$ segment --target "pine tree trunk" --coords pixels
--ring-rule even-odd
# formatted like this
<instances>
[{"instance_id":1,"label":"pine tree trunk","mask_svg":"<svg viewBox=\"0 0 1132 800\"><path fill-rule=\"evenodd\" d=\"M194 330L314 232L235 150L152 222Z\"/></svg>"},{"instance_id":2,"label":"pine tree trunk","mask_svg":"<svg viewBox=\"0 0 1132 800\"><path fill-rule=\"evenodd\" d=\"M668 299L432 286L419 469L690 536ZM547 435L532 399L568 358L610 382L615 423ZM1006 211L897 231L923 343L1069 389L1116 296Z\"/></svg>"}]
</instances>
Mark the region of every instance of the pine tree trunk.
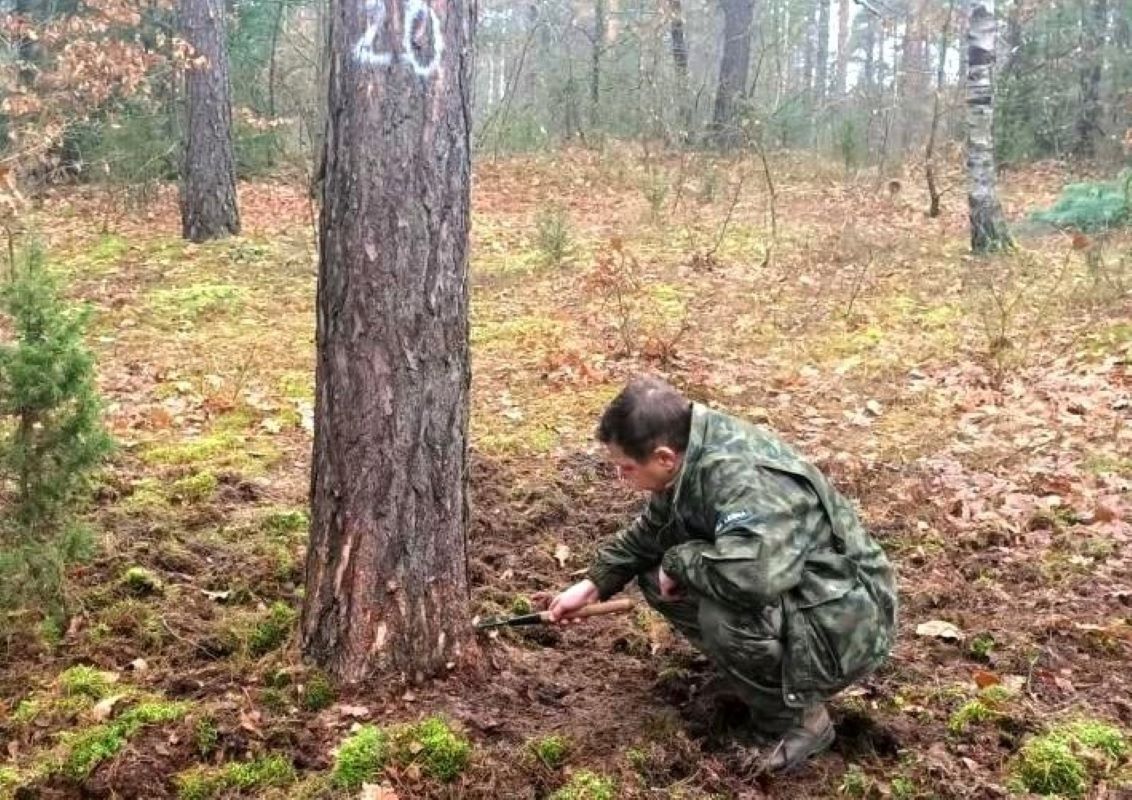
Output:
<instances>
[{"instance_id":1,"label":"pine tree trunk","mask_svg":"<svg viewBox=\"0 0 1132 800\"><path fill-rule=\"evenodd\" d=\"M540 19L538 6L533 3L527 6L526 19L527 26L526 33L527 39L525 44L526 52L523 58L525 66L521 78L521 86L511 91L518 91L526 107L534 107L541 99L541 77L538 65L542 63L546 53L548 38L548 25ZM506 51L502 43L498 46L502 57ZM501 101L505 94L504 90L499 93ZM500 84L504 85L502 78Z\"/></svg>"},{"instance_id":2,"label":"pine tree trunk","mask_svg":"<svg viewBox=\"0 0 1132 800\"><path fill-rule=\"evenodd\" d=\"M738 99L745 90L749 71L751 37L754 11L754 0L720 0L724 14L723 35L723 49L712 123L712 142L721 149L728 149L740 143L742 139L738 116Z\"/></svg>"},{"instance_id":3,"label":"pine tree trunk","mask_svg":"<svg viewBox=\"0 0 1132 800\"><path fill-rule=\"evenodd\" d=\"M788 15L788 11L785 7L785 3L780 0L771 0L770 4L771 14L773 49L775 64L775 79L772 106L776 108L781 105L783 97L788 89L791 73L791 60L786 31L785 19Z\"/></svg>"},{"instance_id":4,"label":"pine tree trunk","mask_svg":"<svg viewBox=\"0 0 1132 800\"><path fill-rule=\"evenodd\" d=\"M595 0L594 30L593 35L591 58L590 107L590 127L595 130L599 127L600 121L601 60L607 33L607 26L605 0Z\"/></svg>"},{"instance_id":5,"label":"pine tree trunk","mask_svg":"<svg viewBox=\"0 0 1132 800\"><path fill-rule=\"evenodd\" d=\"M685 34L685 24L681 0L668 0L668 8L670 19L671 52L673 60L679 117L679 123L682 129L680 133L681 141L689 141L692 128L692 114L689 94L688 71L688 49Z\"/></svg>"},{"instance_id":6,"label":"pine tree trunk","mask_svg":"<svg viewBox=\"0 0 1132 800\"><path fill-rule=\"evenodd\" d=\"M838 98L843 98L847 91L847 79L849 59L850 25L850 0L839 0L838 5L839 10L838 25L838 41L836 75L836 93Z\"/></svg>"},{"instance_id":7,"label":"pine tree trunk","mask_svg":"<svg viewBox=\"0 0 1132 800\"><path fill-rule=\"evenodd\" d=\"M949 0L947 14L941 34L937 59L936 77L930 128L925 157L925 174L929 197L928 218L937 218L941 211L941 195L935 171L935 151L942 111L941 103L946 81L946 69L947 53L950 46L950 32L954 14L955 0Z\"/></svg>"},{"instance_id":8,"label":"pine tree trunk","mask_svg":"<svg viewBox=\"0 0 1132 800\"><path fill-rule=\"evenodd\" d=\"M878 42L877 30L878 24L875 17L870 16L863 37L863 46L865 57L862 73L862 82L867 93L871 97L874 93L877 82L876 70L877 62L875 52Z\"/></svg>"},{"instance_id":9,"label":"pine tree trunk","mask_svg":"<svg viewBox=\"0 0 1132 800\"><path fill-rule=\"evenodd\" d=\"M421 0L331 0L330 84L318 284L315 434L311 486L312 518L301 634L303 652L342 681L355 682L377 674L416 680L445 671L470 653L466 549L469 356L467 247L469 231L472 47L475 3L450 0L429 5Z\"/></svg>"},{"instance_id":10,"label":"pine tree trunk","mask_svg":"<svg viewBox=\"0 0 1132 800\"><path fill-rule=\"evenodd\" d=\"M814 77L814 97L818 106L823 105L828 94L829 82L828 78L829 56L830 10L830 0L818 0L817 17L817 36Z\"/></svg>"},{"instance_id":11,"label":"pine tree trunk","mask_svg":"<svg viewBox=\"0 0 1132 800\"><path fill-rule=\"evenodd\" d=\"M1024 0L1013 0L1006 14L1006 26L1004 40L1006 55L1006 61L1000 68L1000 75L1006 80L1011 73L1016 71L1023 42L1023 25L1022 18L1024 11Z\"/></svg>"},{"instance_id":12,"label":"pine tree trunk","mask_svg":"<svg viewBox=\"0 0 1132 800\"><path fill-rule=\"evenodd\" d=\"M184 238L198 242L240 233L233 140L229 72L225 35L223 3L218 0L180 0L179 10L183 36L193 50L195 60L186 73L187 119L187 139L181 197L182 230Z\"/></svg>"},{"instance_id":13,"label":"pine tree trunk","mask_svg":"<svg viewBox=\"0 0 1132 800\"><path fill-rule=\"evenodd\" d=\"M967 99L967 162L969 181L969 204L972 250L977 253L1010 248L1013 244L997 194L993 126L993 72L996 56L996 23L993 0L969 0Z\"/></svg>"},{"instance_id":14,"label":"pine tree trunk","mask_svg":"<svg viewBox=\"0 0 1132 800\"><path fill-rule=\"evenodd\" d=\"M808 109L812 105L814 82L816 43L816 16L817 10L813 0L805 0L802 5L803 13L805 21L802 60L802 85L799 90Z\"/></svg>"},{"instance_id":15,"label":"pine tree trunk","mask_svg":"<svg viewBox=\"0 0 1132 800\"><path fill-rule=\"evenodd\" d=\"M1083 66L1080 77L1081 87L1081 100L1076 128L1075 154L1084 158L1095 157L1097 140L1102 136L1100 91L1105 41L1108 23L1108 0L1093 0L1082 8L1082 24L1083 40L1082 44Z\"/></svg>"},{"instance_id":16,"label":"pine tree trunk","mask_svg":"<svg viewBox=\"0 0 1132 800\"><path fill-rule=\"evenodd\" d=\"M329 52L330 26L328 4L324 2L315 4L317 42L316 65L316 84L313 88L315 96L313 121L309 122L312 160L312 170L309 191L312 199L321 195L325 170L324 162L327 120L327 88L329 84L329 68L330 56Z\"/></svg>"},{"instance_id":17,"label":"pine tree trunk","mask_svg":"<svg viewBox=\"0 0 1132 800\"><path fill-rule=\"evenodd\" d=\"M32 89L37 73L37 67L36 63L39 59L39 48L34 38L22 32L15 37L14 50L19 63L17 72L18 84L21 89ZM37 11L35 0L15 0L14 11L17 18L31 25L37 24L40 15Z\"/></svg>"}]
</instances>

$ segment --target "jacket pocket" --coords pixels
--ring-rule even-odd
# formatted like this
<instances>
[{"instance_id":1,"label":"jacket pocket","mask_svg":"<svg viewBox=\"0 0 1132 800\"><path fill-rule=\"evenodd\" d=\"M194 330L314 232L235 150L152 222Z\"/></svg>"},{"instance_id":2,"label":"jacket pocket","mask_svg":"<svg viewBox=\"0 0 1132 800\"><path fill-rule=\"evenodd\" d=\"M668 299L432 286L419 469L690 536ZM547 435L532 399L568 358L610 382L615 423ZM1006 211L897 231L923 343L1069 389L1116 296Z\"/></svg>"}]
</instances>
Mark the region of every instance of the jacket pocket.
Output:
<instances>
[{"instance_id":1,"label":"jacket pocket","mask_svg":"<svg viewBox=\"0 0 1132 800\"><path fill-rule=\"evenodd\" d=\"M886 649L887 629L881 618L881 611L864 585L856 581L844 582L831 583L824 591L812 591L796 607L796 616L791 621L796 642L791 640L791 653L801 661L798 672L805 683L799 682L799 687L830 692L837 691L871 671L878 661L878 654Z\"/></svg>"},{"instance_id":2,"label":"jacket pocket","mask_svg":"<svg viewBox=\"0 0 1132 800\"><path fill-rule=\"evenodd\" d=\"M818 691L823 693L835 691L845 683L844 673L836 641L830 636L824 621L827 617L836 613L833 607L837 602L836 598L819 605L804 608L798 607L791 616L788 625L788 648L791 663L788 668L795 688L802 691Z\"/></svg>"},{"instance_id":3,"label":"jacket pocket","mask_svg":"<svg viewBox=\"0 0 1132 800\"><path fill-rule=\"evenodd\" d=\"M747 681L755 685L767 687L780 685L785 649L783 636L784 612L780 603L767 606L755 612L737 610L703 599L699 609L699 624L703 639L703 646L708 655L731 670L744 676Z\"/></svg>"}]
</instances>

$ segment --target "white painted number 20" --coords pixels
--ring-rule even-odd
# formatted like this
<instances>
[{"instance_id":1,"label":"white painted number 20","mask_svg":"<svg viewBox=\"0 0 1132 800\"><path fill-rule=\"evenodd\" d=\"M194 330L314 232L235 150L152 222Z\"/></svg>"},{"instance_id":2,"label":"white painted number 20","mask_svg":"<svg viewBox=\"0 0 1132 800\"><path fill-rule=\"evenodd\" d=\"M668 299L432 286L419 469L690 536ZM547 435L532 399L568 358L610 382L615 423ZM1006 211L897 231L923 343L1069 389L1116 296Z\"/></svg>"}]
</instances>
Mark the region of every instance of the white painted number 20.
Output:
<instances>
[{"instance_id":1,"label":"white painted number 20","mask_svg":"<svg viewBox=\"0 0 1132 800\"><path fill-rule=\"evenodd\" d=\"M443 47L440 21L434 10L423 0L402 0L403 21L402 53L396 53L382 50L378 40L385 25L386 15L385 0L366 0L365 8L368 21L366 29L354 50L355 56L360 63L371 66L391 66L398 61L406 62L416 74L422 77L431 76L439 68ZM417 47L414 40L414 31L431 35L421 37L426 40L431 39L432 46L422 59L421 48Z\"/></svg>"}]
</instances>

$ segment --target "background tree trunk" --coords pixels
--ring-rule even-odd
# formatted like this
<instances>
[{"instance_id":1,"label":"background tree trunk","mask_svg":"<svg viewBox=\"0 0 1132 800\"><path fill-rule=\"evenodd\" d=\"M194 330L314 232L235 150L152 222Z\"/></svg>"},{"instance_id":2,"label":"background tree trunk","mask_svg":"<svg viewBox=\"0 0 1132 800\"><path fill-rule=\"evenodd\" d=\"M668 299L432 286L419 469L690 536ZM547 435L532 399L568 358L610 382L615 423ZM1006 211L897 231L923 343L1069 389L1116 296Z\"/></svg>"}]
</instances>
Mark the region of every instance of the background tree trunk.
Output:
<instances>
[{"instance_id":1,"label":"background tree trunk","mask_svg":"<svg viewBox=\"0 0 1132 800\"><path fill-rule=\"evenodd\" d=\"M874 94L877 83L877 58L875 53L878 43L878 34L879 24L875 16L870 15L864 30L863 39L864 61L861 80L865 90L871 98Z\"/></svg>"},{"instance_id":2,"label":"background tree trunk","mask_svg":"<svg viewBox=\"0 0 1132 800\"><path fill-rule=\"evenodd\" d=\"M187 117L187 139L181 197L182 230L184 238L198 242L240 233L240 224L236 186L236 175L232 136L232 119L228 59L226 49L223 6L220 0L181 0L179 10L183 36L194 52L194 62L186 73Z\"/></svg>"},{"instance_id":3,"label":"background tree trunk","mask_svg":"<svg viewBox=\"0 0 1132 800\"><path fill-rule=\"evenodd\" d=\"M818 0L817 9L817 39L815 57L814 82L814 94L816 105L822 106L828 94L829 84L828 74L829 60L830 12L830 0Z\"/></svg>"},{"instance_id":4,"label":"background tree trunk","mask_svg":"<svg viewBox=\"0 0 1132 800\"><path fill-rule=\"evenodd\" d=\"M846 95L848 68L850 53L849 47L850 39L850 14L851 8L849 0L839 0L837 63L836 70L836 96L841 99Z\"/></svg>"},{"instance_id":5,"label":"background tree trunk","mask_svg":"<svg viewBox=\"0 0 1132 800\"><path fill-rule=\"evenodd\" d=\"M754 12L754 0L720 0L724 14L723 33L723 48L712 122L712 140L716 146L727 149L738 144L742 138L739 126L737 98L745 91L749 71L751 36Z\"/></svg>"},{"instance_id":6,"label":"background tree trunk","mask_svg":"<svg viewBox=\"0 0 1132 800\"><path fill-rule=\"evenodd\" d=\"M946 86L946 67L947 55L950 44L950 32L954 14L955 0L949 0L947 14L940 37L931 122L925 157L925 175L929 196L928 218L936 218L940 215L942 194L938 184L935 168L935 153L942 111L941 99Z\"/></svg>"},{"instance_id":7,"label":"background tree trunk","mask_svg":"<svg viewBox=\"0 0 1132 800\"><path fill-rule=\"evenodd\" d=\"M1108 24L1108 0L1093 0L1082 5L1082 46L1081 99L1076 129L1075 153L1082 158L1095 157L1097 140L1103 135L1101 120L1102 115L1100 94L1105 42Z\"/></svg>"},{"instance_id":8,"label":"background tree trunk","mask_svg":"<svg viewBox=\"0 0 1132 800\"><path fill-rule=\"evenodd\" d=\"M318 288L315 434L311 484L312 522L301 633L303 651L339 679L354 682L375 674L399 675L415 680L442 671L468 653L469 633L466 534L468 512L466 483L469 359L467 248L469 230L473 3L451 0L431 6L407 0L332 0L330 86Z\"/></svg>"},{"instance_id":9,"label":"background tree trunk","mask_svg":"<svg viewBox=\"0 0 1132 800\"><path fill-rule=\"evenodd\" d=\"M595 0L594 23L591 57L590 108L590 125L593 130L598 129L600 122L601 62L603 50L605 46L607 27L605 0Z\"/></svg>"},{"instance_id":10,"label":"background tree trunk","mask_svg":"<svg viewBox=\"0 0 1132 800\"><path fill-rule=\"evenodd\" d=\"M673 60L678 109L679 108L680 140L686 142L690 139L692 128L692 113L689 94L688 69L688 49L685 34L685 24L681 0L668 0L668 10L670 17L671 52Z\"/></svg>"},{"instance_id":11,"label":"background tree trunk","mask_svg":"<svg viewBox=\"0 0 1132 800\"><path fill-rule=\"evenodd\" d=\"M802 5L802 10L805 21L803 50L802 55L802 85L800 89L807 111L813 106L814 78L816 55L816 20L817 10L814 0L805 0Z\"/></svg>"},{"instance_id":12,"label":"background tree trunk","mask_svg":"<svg viewBox=\"0 0 1132 800\"><path fill-rule=\"evenodd\" d=\"M38 58L38 48L34 39L26 34L21 34L16 36L14 51L19 63L17 73L19 86L24 89L30 89L34 84L37 72L36 65ZM14 10L16 17L26 22L33 24L37 22L40 15L35 0L16 0Z\"/></svg>"},{"instance_id":13,"label":"background tree trunk","mask_svg":"<svg viewBox=\"0 0 1132 800\"><path fill-rule=\"evenodd\" d=\"M993 70L996 58L996 21L993 0L969 0L967 99L967 162L969 181L969 204L972 250L978 254L1014 246L997 195L993 128Z\"/></svg>"},{"instance_id":14,"label":"background tree trunk","mask_svg":"<svg viewBox=\"0 0 1132 800\"><path fill-rule=\"evenodd\" d=\"M923 0L916 0L910 7L904 23L905 27L901 57L900 84L900 99L904 109L901 133L901 151L906 154L923 135L925 127L925 112L929 69L927 35L928 4Z\"/></svg>"}]
</instances>

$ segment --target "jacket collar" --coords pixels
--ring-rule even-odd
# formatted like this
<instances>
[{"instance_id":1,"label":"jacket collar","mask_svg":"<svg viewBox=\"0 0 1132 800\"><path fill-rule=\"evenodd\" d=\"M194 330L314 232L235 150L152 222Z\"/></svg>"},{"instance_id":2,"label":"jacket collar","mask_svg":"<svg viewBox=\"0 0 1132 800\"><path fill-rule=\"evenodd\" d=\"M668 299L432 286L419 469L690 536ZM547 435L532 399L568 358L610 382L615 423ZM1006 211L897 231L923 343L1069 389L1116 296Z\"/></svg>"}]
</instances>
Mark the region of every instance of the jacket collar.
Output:
<instances>
[{"instance_id":1,"label":"jacket collar","mask_svg":"<svg viewBox=\"0 0 1132 800\"><path fill-rule=\"evenodd\" d=\"M683 455L680 471L672 488L672 505L676 507L686 480L686 476L695 469L703 450L707 435L709 409L698 403L692 403L692 418L687 447Z\"/></svg>"}]
</instances>

